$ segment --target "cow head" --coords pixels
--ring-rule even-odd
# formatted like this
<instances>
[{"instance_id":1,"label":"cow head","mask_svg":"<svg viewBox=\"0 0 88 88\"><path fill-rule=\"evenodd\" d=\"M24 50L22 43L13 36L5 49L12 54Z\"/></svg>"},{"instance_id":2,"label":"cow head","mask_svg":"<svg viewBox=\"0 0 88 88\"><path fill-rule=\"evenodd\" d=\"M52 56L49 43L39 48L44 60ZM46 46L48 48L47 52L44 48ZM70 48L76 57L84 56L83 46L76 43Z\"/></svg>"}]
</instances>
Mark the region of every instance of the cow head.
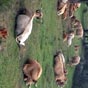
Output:
<instances>
[{"instance_id":1,"label":"cow head","mask_svg":"<svg viewBox=\"0 0 88 88\"><path fill-rule=\"evenodd\" d=\"M63 87L66 83L67 79L63 74L63 77L62 78L58 78L56 81L56 84L61 87Z\"/></svg>"},{"instance_id":2,"label":"cow head","mask_svg":"<svg viewBox=\"0 0 88 88\"><path fill-rule=\"evenodd\" d=\"M41 10L36 10L35 15L36 18L39 19L43 17L43 12L42 14Z\"/></svg>"}]
</instances>

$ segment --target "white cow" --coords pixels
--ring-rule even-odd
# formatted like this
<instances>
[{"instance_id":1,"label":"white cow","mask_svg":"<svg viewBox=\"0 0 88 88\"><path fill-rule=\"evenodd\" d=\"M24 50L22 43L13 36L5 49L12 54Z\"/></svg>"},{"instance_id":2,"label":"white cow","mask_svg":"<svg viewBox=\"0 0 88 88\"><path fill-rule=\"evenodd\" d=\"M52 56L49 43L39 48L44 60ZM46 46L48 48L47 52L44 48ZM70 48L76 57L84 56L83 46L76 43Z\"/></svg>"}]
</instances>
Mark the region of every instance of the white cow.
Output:
<instances>
[{"instance_id":1,"label":"white cow","mask_svg":"<svg viewBox=\"0 0 88 88\"><path fill-rule=\"evenodd\" d=\"M31 17L26 15L27 14L22 14L18 16L17 23L17 30L23 30L24 29L23 33L22 33L16 37L16 42L20 45L26 46L25 45L25 43L24 43L28 38L32 31L33 23L33 19L37 17L42 17L42 13L41 12L37 10Z\"/></svg>"}]
</instances>

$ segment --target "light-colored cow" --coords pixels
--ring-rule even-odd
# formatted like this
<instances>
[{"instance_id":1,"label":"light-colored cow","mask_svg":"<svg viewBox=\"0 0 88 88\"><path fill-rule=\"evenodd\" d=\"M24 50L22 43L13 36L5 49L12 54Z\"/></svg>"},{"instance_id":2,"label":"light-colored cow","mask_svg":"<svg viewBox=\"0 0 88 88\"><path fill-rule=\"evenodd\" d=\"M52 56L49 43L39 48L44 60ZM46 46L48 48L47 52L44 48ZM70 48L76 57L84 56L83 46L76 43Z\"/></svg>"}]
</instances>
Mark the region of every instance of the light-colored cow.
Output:
<instances>
[{"instance_id":1,"label":"light-colored cow","mask_svg":"<svg viewBox=\"0 0 88 88\"><path fill-rule=\"evenodd\" d=\"M38 64L40 63L35 60L29 59L31 60L29 60L25 63L23 67L24 81L25 81L27 86L31 86L32 84L36 84L42 73L42 68L40 64Z\"/></svg>"},{"instance_id":2,"label":"light-colored cow","mask_svg":"<svg viewBox=\"0 0 88 88\"><path fill-rule=\"evenodd\" d=\"M42 16L42 15L41 11L37 10L35 10L37 11L33 13L32 16L28 16L27 14L20 14L17 19L17 30L24 30L21 34L16 37L16 42L20 45L26 46L25 45L25 43L24 43L28 38L32 31L33 23L34 18L41 18Z\"/></svg>"},{"instance_id":3,"label":"light-colored cow","mask_svg":"<svg viewBox=\"0 0 88 88\"><path fill-rule=\"evenodd\" d=\"M79 64L80 62L80 56L76 56L72 57L70 61L69 60L69 64L72 66L75 66Z\"/></svg>"},{"instance_id":4,"label":"light-colored cow","mask_svg":"<svg viewBox=\"0 0 88 88\"><path fill-rule=\"evenodd\" d=\"M81 6L81 3L70 3L69 0L58 0L57 7L57 15L60 16L61 14L64 20L68 17L72 17L74 14L74 13L77 9L78 8Z\"/></svg>"},{"instance_id":5,"label":"light-colored cow","mask_svg":"<svg viewBox=\"0 0 88 88\"><path fill-rule=\"evenodd\" d=\"M57 52L57 53L54 57L54 71L56 84L61 87L63 87L66 83L67 80L66 75L67 72L65 66L65 59L61 51Z\"/></svg>"},{"instance_id":6,"label":"light-colored cow","mask_svg":"<svg viewBox=\"0 0 88 88\"><path fill-rule=\"evenodd\" d=\"M2 38L6 39L8 34L8 32L6 28L2 28L1 30L0 28L0 38Z\"/></svg>"}]
</instances>

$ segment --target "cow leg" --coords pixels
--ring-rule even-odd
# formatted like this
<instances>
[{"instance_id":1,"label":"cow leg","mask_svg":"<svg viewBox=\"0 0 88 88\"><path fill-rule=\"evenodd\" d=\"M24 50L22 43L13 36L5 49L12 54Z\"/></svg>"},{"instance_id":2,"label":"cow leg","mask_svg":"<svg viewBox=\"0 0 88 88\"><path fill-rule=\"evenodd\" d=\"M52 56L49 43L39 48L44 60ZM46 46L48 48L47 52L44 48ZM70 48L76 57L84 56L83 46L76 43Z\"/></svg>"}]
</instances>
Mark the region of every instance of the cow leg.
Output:
<instances>
[{"instance_id":1,"label":"cow leg","mask_svg":"<svg viewBox=\"0 0 88 88\"><path fill-rule=\"evenodd\" d=\"M20 45L26 46L25 45L25 43L21 42L20 41Z\"/></svg>"}]
</instances>

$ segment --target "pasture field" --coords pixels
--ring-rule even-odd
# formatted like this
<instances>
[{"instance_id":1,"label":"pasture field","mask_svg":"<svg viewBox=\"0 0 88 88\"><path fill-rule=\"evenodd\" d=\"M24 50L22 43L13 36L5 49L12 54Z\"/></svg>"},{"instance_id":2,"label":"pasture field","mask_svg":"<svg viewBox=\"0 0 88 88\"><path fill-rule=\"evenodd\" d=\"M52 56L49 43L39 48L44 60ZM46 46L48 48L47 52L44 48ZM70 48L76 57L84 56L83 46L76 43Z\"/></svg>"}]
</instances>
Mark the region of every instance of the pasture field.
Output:
<instances>
[{"instance_id":1,"label":"pasture field","mask_svg":"<svg viewBox=\"0 0 88 88\"><path fill-rule=\"evenodd\" d=\"M69 58L75 54L74 51L74 45L76 44L81 45L81 41L77 39L77 36L73 41L73 45L68 48L66 43L63 42L63 40L62 36L63 30L67 30L66 23L68 22L63 22L62 18L61 20L61 15L59 18L56 13L56 8L57 0L18 0L11 0L11 2L8 7L8 9L4 9L0 11L0 25L7 27L9 34L7 40L0 43L4 46L4 50L1 52L0 53L0 88L27 88L23 80L22 67L27 58L32 58L38 60L42 66L43 70L42 76L40 78L38 82L38 87L36 88L57 88L56 83L54 82L53 63L53 56L56 52L57 51L61 49L64 54L66 59L66 63L68 63ZM35 19L32 33L29 38L26 42L26 46L25 49L19 50L14 37L14 30L15 19L17 12L21 7L25 7L34 11L37 9L42 8L43 13L44 15L43 19L43 23L41 23L37 20ZM66 84L64 88L71 88L72 84L72 80L74 72L75 67L71 67L67 66L68 72L68 77L67 86ZM79 17L79 13L81 13L81 11L82 7L81 7L76 14L79 20L80 18L81 20L81 14ZM1 10L3 8L1 7L0 7ZM35 88L33 85L32 88ZM81 52L81 47L80 50Z\"/></svg>"}]
</instances>

